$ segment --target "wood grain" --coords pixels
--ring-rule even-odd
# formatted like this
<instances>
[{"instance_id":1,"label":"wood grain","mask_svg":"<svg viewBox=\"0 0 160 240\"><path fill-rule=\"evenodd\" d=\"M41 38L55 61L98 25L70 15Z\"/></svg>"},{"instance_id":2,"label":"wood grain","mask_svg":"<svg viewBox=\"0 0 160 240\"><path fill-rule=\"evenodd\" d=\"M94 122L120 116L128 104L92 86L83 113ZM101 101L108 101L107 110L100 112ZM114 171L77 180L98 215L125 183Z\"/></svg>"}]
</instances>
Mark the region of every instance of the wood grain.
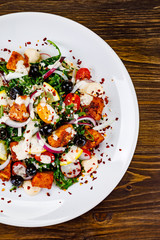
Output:
<instances>
[{"instance_id":1,"label":"wood grain","mask_svg":"<svg viewBox=\"0 0 160 240\"><path fill-rule=\"evenodd\" d=\"M0 0L0 15L14 12L29 11L40 11L57 14L74 20L84 25L94 31L106 41L116 52L121 58L130 74L136 90L138 98L140 113L140 132L137 147L133 159L127 172L115 190L101 203L96 207L87 213L71 221L59 225L42 228L20 228L0 224L0 239L7 240L20 239L27 240L32 239L36 240L43 239L47 240L52 239L62 240L63 239L68 240L72 239L81 240L160 240L160 120L160 20L160 0L101 0L97 1L93 0L80 0L58 1L50 0L44 1Z\"/></svg>"}]
</instances>

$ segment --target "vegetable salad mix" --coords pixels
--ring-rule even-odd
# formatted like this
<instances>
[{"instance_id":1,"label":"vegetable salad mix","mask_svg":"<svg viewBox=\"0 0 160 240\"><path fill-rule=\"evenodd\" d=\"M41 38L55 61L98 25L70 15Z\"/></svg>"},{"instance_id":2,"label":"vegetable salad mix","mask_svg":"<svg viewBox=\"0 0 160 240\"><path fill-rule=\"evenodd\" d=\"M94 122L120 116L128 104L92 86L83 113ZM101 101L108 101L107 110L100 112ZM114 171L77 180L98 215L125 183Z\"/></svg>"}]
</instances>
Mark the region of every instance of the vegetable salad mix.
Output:
<instances>
[{"instance_id":1,"label":"vegetable salad mix","mask_svg":"<svg viewBox=\"0 0 160 240\"><path fill-rule=\"evenodd\" d=\"M28 48L23 55L15 51L12 52L8 62L1 58L0 65L0 178L4 181L10 181L15 188L22 186L28 195L35 195L43 188L51 189L53 182L62 189L66 189L74 183L78 181L78 177L83 174L89 175L96 170L98 164L98 160L92 150L104 140L104 136L97 131L107 126L106 123L101 125L98 123L102 118L102 113L104 106L103 93L103 89L101 84L91 80L91 71L87 68L82 68L78 67L62 56L58 47L52 42L48 40L48 43L57 49L58 55L54 56L44 53L40 53L37 49Z\"/></svg>"}]
</instances>

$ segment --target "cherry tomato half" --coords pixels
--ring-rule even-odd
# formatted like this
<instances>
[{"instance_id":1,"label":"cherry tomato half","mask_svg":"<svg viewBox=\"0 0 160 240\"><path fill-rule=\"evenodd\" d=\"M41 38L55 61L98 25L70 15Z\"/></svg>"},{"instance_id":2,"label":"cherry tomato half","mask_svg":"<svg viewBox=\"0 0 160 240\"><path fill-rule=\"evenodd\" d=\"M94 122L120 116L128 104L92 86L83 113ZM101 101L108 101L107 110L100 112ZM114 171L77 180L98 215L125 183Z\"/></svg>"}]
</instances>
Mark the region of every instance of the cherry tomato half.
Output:
<instances>
[{"instance_id":1,"label":"cherry tomato half","mask_svg":"<svg viewBox=\"0 0 160 240\"><path fill-rule=\"evenodd\" d=\"M80 97L76 94L72 93L71 93L67 94L67 95L64 101L64 102L66 106L73 104L74 104L74 108L73 106L74 111L75 111L79 110L80 106Z\"/></svg>"},{"instance_id":2,"label":"cherry tomato half","mask_svg":"<svg viewBox=\"0 0 160 240\"><path fill-rule=\"evenodd\" d=\"M34 156L37 161L41 162L42 161L41 156L46 156L50 157L51 161L51 163L54 162L55 158L54 154L51 153L47 151L45 152L40 155L36 155Z\"/></svg>"},{"instance_id":3,"label":"cherry tomato half","mask_svg":"<svg viewBox=\"0 0 160 240\"><path fill-rule=\"evenodd\" d=\"M90 79L91 77L90 71L86 68L81 68L77 71L76 76L76 80L81 80L86 79L84 78Z\"/></svg>"}]
</instances>

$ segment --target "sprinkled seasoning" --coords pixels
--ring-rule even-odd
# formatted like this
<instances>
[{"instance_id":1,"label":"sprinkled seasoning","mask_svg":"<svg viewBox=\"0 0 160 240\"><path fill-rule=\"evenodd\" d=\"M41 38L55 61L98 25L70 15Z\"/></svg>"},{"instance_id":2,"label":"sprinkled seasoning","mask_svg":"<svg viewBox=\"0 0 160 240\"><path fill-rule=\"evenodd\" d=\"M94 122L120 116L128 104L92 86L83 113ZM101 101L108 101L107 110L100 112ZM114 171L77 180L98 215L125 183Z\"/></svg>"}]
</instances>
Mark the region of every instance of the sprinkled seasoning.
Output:
<instances>
[{"instance_id":1,"label":"sprinkled seasoning","mask_svg":"<svg viewBox=\"0 0 160 240\"><path fill-rule=\"evenodd\" d=\"M3 196L1 199L2 200L4 200Z\"/></svg>"},{"instance_id":2,"label":"sprinkled seasoning","mask_svg":"<svg viewBox=\"0 0 160 240\"><path fill-rule=\"evenodd\" d=\"M20 197L21 197L21 193L20 195L17 196Z\"/></svg>"},{"instance_id":3,"label":"sprinkled seasoning","mask_svg":"<svg viewBox=\"0 0 160 240\"><path fill-rule=\"evenodd\" d=\"M69 50L69 52L72 52L72 50Z\"/></svg>"},{"instance_id":4,"label":"sprinkled seasoning","mask_svg":"<svg viewBox=\"0 0 160 240\"><path fill-rule=\"evenodd\" d=\"M71 192L67 192L71 195L73 194Z\"/></svg>"},{"instance_id":5,"label":"sprinkled seasoning","mask_svg":"<svg viewBox=\"0 0 160 240\"><path fill-rule=\"evenodd\" d=\"M115 118L115 121L118 121L119 118L117 118L119 117Z\"/></svg>"},{"instance_id":6,"label":"sprinkled seasoning","mask_svg":"<svg viewBox=\"0 0 160 240\"><path fill-rule=\"evenodd\" d=\"M43 40L44 41L48 40L47 39L46 36Z\"/></svg>"},{"instance_id":7,"label":"sprinkled seasoning","mask_svg":"<svg viewBox=\"0 0 160 240\"><path fill-rule=\"evenodd\" d=\"M49 192L45 193L48 195L46 196L50 196L50 193Z\"/></svg>"},{"instance_id":8,"label":"sprinkled seasoning","mask_svg":"<svg viewBox=\"0 0 160 240\"><path fill-rule=\"evenodd\" d=\"M76 57L72 56L73 59L76 59L74 58Z\"/></svg>"},{"instance_id":9,"label":"sprinkled seasoning","mask_svg":"<svg viewBox=\"0 0 160 240\"><path fill-rule=\"evenodd\" d=\"M100 84L103 84L105 80L103 77L100 82Z\"/></svg>"},{"instance_id":10,"label":"sprinkled seasoning","mask_svg":"<svg viewBox=\"0 0 160 240\"><path fill-rule=\"evenodd\" d=\"M122 151L122 149L119 149L119 151Z\"/></svg>"},{"instance_id":11,"label":"sprinkled seasoning","mask_svg":"<svg viewBox=\"0 0 160 240\"><path fill-rule=\"evenodd\" d=\"M80 66L82 62L79 58L77 61L78 66L79 64Z\"/></svg>"},{"instance_id":12,"label":"sprinkled seasoning","mask_svg":"<svg viewBox=\"0 0 160 240\"><path fill-rule=\"evenodd\" d=\"M7 202L7 203L11 203L11 200L10 200L8 201Z\"/></svg>"},{"instance_id":13,"label":"sprinkled seasoning","mask_svg":"<svg viewBox=\"0 0 160 240\"><path fill-rule=\"evenodd\" d=\"M93 186L92 187L91 185L90 190L93 190Z\"/></svg>"},{"instance_id":14,"label":"sprinkled seasoning","mask_svg":"<svg viewBox=\"0 0 160 240\"><path fill-rule=\"evenodd\" d=\"M1 210L1 213L3 213L3 210Z\"/></svg>"},{"instance_id":15,"label":"sprinkled seasoning","mask_svg":"<svg viewBox=\"0 0 160 240\"><path fill-rule=\"evenodd\" d=\"M108 158L108 161L111 161L111 158Z\"/></svg>"}]
</instances>

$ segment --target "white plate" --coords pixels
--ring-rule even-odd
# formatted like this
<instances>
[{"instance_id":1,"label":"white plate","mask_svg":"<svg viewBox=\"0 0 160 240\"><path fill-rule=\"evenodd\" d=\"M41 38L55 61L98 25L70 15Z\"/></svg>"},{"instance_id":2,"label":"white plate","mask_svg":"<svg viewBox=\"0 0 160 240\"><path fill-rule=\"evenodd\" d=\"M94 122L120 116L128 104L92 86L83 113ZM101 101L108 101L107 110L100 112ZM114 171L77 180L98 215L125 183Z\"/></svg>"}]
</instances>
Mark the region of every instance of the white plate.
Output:
<instances>
[{"instance_id":1,"label":"white plate","mask_svg":"<svg viewBox=\"0 0 160 240\"><path fill-rule=\"evenodd\" d=\"M18 189L16 193L10 192L10 185L8 182L5 186L0 183L1 198L5 199L0 201L0 215L0 222L3 223L16 226L35 227L51 225L64 222L72 219L90 210L107 197L120 181L127 169L130 163L135 150L138 135L139 121L139 114L137 100L134 88L128 72L119 58L113 50L97 35L85 27L73 21L59 16L49 14L28 12L26 13L18 13L6 15L0 17L0 26L1 38L0 42L1 56L9 58L10 53L2 51L5 48L18 51L23 53L25 48L25 42L32 42L28 47L34 47L38 44L37 48L44 52L48 52L52 54L56 54L55 48L41 45L45 37L53 41L60 47L62 54L72 61L72 56L76 57L75 64L78 58L82 60L81 66L88 67L92 70L92 77L98 81L105 77L104 88L109 99L109 103L105 109L111 121L117 118L120 120L112 122L112 130L107 130L107 138L101 145L99 154L104 153L103 160L105 164L101 163L97 171L96 180L88 179L88 184L75 184L66 191L63 191L54 186L50 191L44 190L38 195L34 197L30 197L25 194L22 189ZM106 148L106 142L109 144L110 148ZM45 193L50 192L50 197ZM3 187L6 191L1 191ZM22 197L18 197L21 193ZM111 161L107 160L111 158Z\"/></svg>"}]
</instances>

